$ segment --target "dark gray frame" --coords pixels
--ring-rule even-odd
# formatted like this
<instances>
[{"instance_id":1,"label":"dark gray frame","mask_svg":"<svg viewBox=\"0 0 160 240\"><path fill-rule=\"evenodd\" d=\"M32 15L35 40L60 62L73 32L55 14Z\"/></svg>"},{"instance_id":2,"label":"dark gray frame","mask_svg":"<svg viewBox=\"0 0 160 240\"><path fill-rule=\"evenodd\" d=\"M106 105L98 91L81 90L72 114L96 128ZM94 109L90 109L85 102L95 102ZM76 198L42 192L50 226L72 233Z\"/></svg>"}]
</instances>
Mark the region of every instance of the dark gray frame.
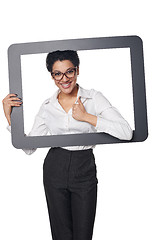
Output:
<instances>
[{"instance_id":1,"label":"dark gray frame","mask_svg":"<svg viewBox=\"0 0 160 240\"><path fill-rule=\"evenodd\" d=\"M37 42L14 44L9 47L8 50L9 77L10 89L10 93L16 93L23 99L21 72L21 65L20 56L26 54L30 54L47 53L56 50L63 50L70 49L78 51L81 50L106 49L115 48L130 48L132 72L133 101L134 105L134 113L135 129L132 140L128 142L140 142L146 140L148 132L146 100L145 85L144 69L143 50L143 46L141 38L137 36L119 36L115 37L90 38L82 39L63 40L53 41ZM21 107L13 108L11 116L11 125L12 143L15 148L24 148L28 149L44 147L54 147L90 145L114 143L125 143L129 141L120 140L105 133L93 133L61 135L41 136L25 136L24 131L23 104Z\"/></svg>"}]
</instances>

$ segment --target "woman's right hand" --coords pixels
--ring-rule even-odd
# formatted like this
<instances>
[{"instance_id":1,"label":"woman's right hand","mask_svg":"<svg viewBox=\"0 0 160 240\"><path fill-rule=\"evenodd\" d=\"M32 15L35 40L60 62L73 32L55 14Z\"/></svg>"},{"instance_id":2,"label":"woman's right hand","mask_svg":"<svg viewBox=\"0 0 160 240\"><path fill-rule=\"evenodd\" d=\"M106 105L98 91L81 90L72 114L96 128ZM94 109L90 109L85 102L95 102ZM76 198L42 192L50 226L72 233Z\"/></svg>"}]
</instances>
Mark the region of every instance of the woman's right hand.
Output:
<instances>
[{"instance_id":1,"label":"woman's right hand","mask_svg":"<svg viewBox=\"0 0 160 240\"><path fill-rule=\"evenodd\" d=\"M2 100L4 112L5 116L6 117L9 124L10 126L11 124L11 115L12 107L17 107L21 106L22 102L20 98L18 98L16 94L9 94Z\"/></svg>"}]
</instances>

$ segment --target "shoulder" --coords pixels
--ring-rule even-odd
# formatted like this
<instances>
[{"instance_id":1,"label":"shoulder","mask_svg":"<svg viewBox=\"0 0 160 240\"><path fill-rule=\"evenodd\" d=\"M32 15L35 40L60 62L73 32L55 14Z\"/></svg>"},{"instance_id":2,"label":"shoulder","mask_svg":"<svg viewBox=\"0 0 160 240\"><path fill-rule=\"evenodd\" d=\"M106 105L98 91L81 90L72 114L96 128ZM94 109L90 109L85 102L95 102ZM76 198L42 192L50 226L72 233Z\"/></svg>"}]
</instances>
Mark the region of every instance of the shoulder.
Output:
<instances>
[{"instance_id":1,"label":"shoulder","mask_svg":"<svg viewBox=\"0 0 160 240\"><path fill-rule=\"evenodd\" d=\"M54 96L52 96L48 98L43 101L40 106L39 110L39 114L44 114L45 112L48 108L49 106L50 108L50 104L52 101L52 97Z\"/></svg>"},{"instance_id":2,"label":"shoulder","mask_svg":"<svg viewBox=\"0 0 160 240\"><path fill-rule=\"evenodd\" d=\"M95 96L95 95L99 92L94 89L86 89L80 86L79 87L79 93L82 97L89 98L94 98Z\"/></svg>"},{"instance_id":3,"label":"shoulder","mask_svg":"<svg viewBox=\"0 0 160 240\"><path fill-rule=\"evenodd\" d=\"M85 91L85 94L94 99L99 100L104 99L108 101L107 99L102 92L97 90L93 88L89 89L85 89L81 87L81 88L83 91L84 93Z\"/></svg>"},{"instance_id":4,"label":"shoulder","mask_svg":"<svg viewBox=\"0 0 160 240\"><path fill-rule=\"evenodd\" d=\"M95 106L98 112L99 110L100 112L105 109L110 108L112 106L110 102L102 92L94 89L90 89L90 94L94 102Z\"/></svg>"},{"instance_id":5,"label":"shoulder","mask_svg":"<svg viewBox=\"0 0 160 240\"><path fill-rule=\"evenodd\" d=\"M51 102L51 98L52 97L48 98L42 103L42 105L46 105Z\"/></svg>"},{"instance_id":6,"label":"shoulder","mask_svg":"<svg viewBox=\"0 0 160 240\"><path fill-rule=\"evenodd\" d=\"M47 98L49 99L44 100L40 106L40 110L44 110L47 104L48 105L50 103L50 99L52 98Z\"/></svg>"},{"instance_id":7,"label":"shoulder","mask_svg":"<svg viewBox=\"0 0 160 240\"><path fill-rule=\"evenodd\" d=\"M80 93L82 97L87 98L92 100L90 101L93 101L95 108L97 112L101 112L106 109L111 107L111 105L107 98L104 96L102 92L95 89L94 88L90 89L85 89L81 87L80 88Z\"/></svg>"},{"instance_id":8,"label":"shoulder","mask_svg":"<svg viewBox=\"0 0 160 240\"><path fill-rule=\"evenodd\" d=\"M55 90L55 93L51 96L45 100L43 101L42 106L44 106L44 107L50 104L51 103L52 103L56 102L58 93L59 93L58 89L56 92Z\"/></svg>"}]
</instances>

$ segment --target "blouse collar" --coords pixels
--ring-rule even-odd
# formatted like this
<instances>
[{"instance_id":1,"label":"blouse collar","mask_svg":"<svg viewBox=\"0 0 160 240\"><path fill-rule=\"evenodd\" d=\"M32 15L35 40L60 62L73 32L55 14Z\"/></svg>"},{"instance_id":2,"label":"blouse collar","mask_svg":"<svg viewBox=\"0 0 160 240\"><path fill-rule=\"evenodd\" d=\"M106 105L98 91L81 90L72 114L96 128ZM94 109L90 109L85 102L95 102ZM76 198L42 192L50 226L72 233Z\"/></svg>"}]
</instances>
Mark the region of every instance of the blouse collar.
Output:
<instances>
[{"instance_id":1,"label":"blouse collar","mask_svg":"<svg viewBox=\"0 0 160 240\"><path fill-rule=\"evenodd\" d=\"M77 97L76 103L77 101L79 96L81 96L81 101L84 102L84 100L88 98L92 98L91 94L91 90L87 90L83 88L77 83L78 88ZM57 97L61 90L59 88L50 99L47 99L53 102L51 103L54 103L58 101Z\"/></svg>"}]
</instances>

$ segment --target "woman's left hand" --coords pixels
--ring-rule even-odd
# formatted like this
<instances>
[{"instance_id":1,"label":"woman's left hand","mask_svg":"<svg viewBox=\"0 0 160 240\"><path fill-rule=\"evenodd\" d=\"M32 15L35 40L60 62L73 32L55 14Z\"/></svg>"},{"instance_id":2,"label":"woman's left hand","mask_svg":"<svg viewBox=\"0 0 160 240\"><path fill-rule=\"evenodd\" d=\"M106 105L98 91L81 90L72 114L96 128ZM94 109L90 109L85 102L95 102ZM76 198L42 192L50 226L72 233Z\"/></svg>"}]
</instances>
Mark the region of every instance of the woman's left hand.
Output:
<instances>
[{"instance_id":1,"label":"woman's left hand","mask_svg":"<svg viewBox=\"0 0 160 240\"><path fill-rule=\"evenodd\" d=\"M79 96L78 100L78 104L74 104L72 108L72 117L77 120L81 121L85 121L87 114L87 113L82 102L81 101Z\"/></svg>"}]
</instances>

